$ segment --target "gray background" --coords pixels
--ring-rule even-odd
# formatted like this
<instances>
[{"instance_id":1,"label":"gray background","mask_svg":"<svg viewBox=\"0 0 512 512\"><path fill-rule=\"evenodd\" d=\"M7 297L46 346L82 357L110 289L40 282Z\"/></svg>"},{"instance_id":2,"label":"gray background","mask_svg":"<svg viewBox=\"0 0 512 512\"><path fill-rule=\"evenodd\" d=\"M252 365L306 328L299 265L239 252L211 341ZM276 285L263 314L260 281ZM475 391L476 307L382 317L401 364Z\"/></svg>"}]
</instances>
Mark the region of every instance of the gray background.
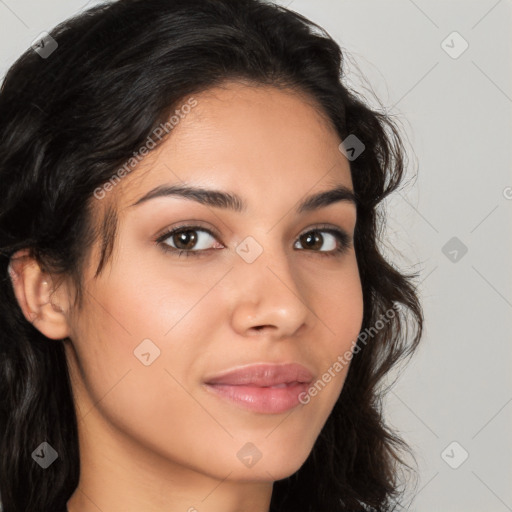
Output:
<instances>
[{"instance_id":1,"label":"gray background","mask_svg":"<svg viewBox=\"0 0 512 512\"><path fill-rule=\"evenodd\" d=\"M421 273L418 281L426 317L426 328L421 347L389 395L386 406L387 418L415 450L420 476L410 510L421 512L493 512L512 511L512 355L512 281L511 277L512 229L512 77L511 0L448 1L406 0L285 0L278 2L302 13L325 28L350 55L347 67L351 85L367 88L371 105L377 105L369 90L373 90L387 110L398 118L409 140L411 164L408 185L384 205L389 215L384 248L391 259L405 271ZM0 0L0 68L1 76L39 34L88 6L98 3L73 0Z\"/></svg>"}]
</instances>

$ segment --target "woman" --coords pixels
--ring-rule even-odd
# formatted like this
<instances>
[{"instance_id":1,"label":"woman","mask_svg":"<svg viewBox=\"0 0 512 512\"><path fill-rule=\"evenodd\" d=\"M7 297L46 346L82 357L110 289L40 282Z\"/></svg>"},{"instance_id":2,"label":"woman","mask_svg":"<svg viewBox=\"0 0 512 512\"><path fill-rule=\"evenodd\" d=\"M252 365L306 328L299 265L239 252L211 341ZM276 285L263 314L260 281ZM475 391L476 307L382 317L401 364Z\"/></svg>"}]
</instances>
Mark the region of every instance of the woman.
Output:
<instances>
[{"instance_id":1,"label":"woman","mask_svg":"<svg viewBox=\"0 0 512 512\"><path fill-rule=\"evenodd\" d=\"M227 512L392 510L399 501L405 443L385 425L380 405L382 379L399 360L412 353L421 338L422 312L411 278L389 264L378 249L379 203L400 185L405 159L400 137L389 118L372 110L343 84L342 54L336 43L316 25L290 10L259 0L122 0L96 7L58 26L10 68L0 94L1 164L0 262L1 282L1 433L0 491L5 512L46 511L174 511ZM415 330L406 332L407 317Z\"/></svg>"}]
</instances>

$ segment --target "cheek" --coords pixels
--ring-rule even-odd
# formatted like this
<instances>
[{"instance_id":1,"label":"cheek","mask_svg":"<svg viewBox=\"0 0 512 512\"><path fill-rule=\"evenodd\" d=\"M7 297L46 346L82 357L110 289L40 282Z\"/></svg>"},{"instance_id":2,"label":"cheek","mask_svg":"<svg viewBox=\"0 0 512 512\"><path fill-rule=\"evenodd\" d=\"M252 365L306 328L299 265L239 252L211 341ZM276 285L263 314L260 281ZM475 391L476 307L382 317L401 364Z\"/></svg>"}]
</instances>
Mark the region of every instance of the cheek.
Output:
<instances>
[{"instance_id":1,"label":"cheek","mask_svg":"<svg viewBox=\"0 0 512 512\"><path fill-rule=\"evenodd\" d=\"M321 412L316 419L319 429L330 413L341 393L352 358L352 353L362 326L363 312L363 293L355 254L349 254L337 268L331 267L328 272L311 272L307 274L308 292L311 307L318 321L316 329L315 344L307 347L310 358L319 362L320 373L309 389L308 394L303 397L303 403L311 403L313 407L318 407Z\"/></svg>"},{"instance_id":2,"label":"cheek","mask_svg":"<svg viewBox=\"0 0 512 512\"><path fill-rule=\"evenodd\" d=\"M93 305L101 322L102 329L115 339L128 340L133 344L146 338L164 339L168 341L179 328L181 323L187 320L189 316L199 310L202 316L208 315L208 311L204 306L203 298L212 290L222 273L205 270L198 279L197 270L193 271L168 264L166 268L151 266L147 268L137 262L131 262L130 265L120 263L116 272L109 275L107 283L100 286L95 293L98 298L97 303Z\"/></svg>"},{"instance_id":3,"label":"cheek","mask_svg":"<svg viewBox=\"0 0 512 512\"><path fill-rule=\"evenodd\" d=\"M310 282L310 292L314 298L314 310L317 315L327 334L325 338L333 342L329 343L331 355L333 349L344 352L356 340L362 326L363 312L363 293L356 259L354 254L350 254L341 264L339 271L329 273L320 274Z\"/></svg>"},{"instance_id":4,"label":"cheek","mask_svg":"<svg viewBox=\"0 0 512 512\"><path fill-rule=\"evenodd\" d=\"M145 445L182 457L182 463L186 464L193 442L183 443L189 447L185 450L182 440L200 436L202 427L208 420L207 415L192 398L188 390L198 371L197 367L202 348L200 344L207 338L207 316L214 308L211 300L200 300L212 286L208 282L196 280L180 281L179 276L172 280L166 279L165 286L141 271L130 279L117 279L118 273L108 275L108 286L91 288L87 307L82 316L88 324L81 324L76 344L83 382L79 390L79 399L85 421L94 419L95 414L107 418L109 423Z\"/></svg>"},{"instance_id":5,"label":"cheek","mask_svg":"<svg viewBox=\"0 0 512 512\"><path fill-rule=\"evenodd\" d=\"M337 278L325 281L325 294L322 295L320 310L324 323L328 326L332 343L327 343L326 351L329 355L328 367L332 369L335 362L342 360L342 369L337 364L334 369L344 381L351 359L351 354L362 326L364 308L362 288L355 255L349 259Z\"/></svg>"}]
</instances>

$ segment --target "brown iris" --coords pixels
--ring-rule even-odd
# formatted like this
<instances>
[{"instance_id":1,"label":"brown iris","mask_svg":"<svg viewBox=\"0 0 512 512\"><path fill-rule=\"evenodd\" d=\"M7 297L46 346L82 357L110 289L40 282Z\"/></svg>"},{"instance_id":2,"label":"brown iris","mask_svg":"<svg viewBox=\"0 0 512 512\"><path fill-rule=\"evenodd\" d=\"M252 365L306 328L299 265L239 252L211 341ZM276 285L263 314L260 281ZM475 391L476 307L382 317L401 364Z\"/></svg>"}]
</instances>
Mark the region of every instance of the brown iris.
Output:
<instances>
[{"instance_id":1,"label":"brown iris","mask_svg":"<svg viewBox=\"0 0 512 512\"><path fill-rule=\"evenodd\" d=\"M316 232L310 232L300 236L300 241L303 247L311 249L318 249L322 247L323 241L323 236Z\"/></svg>"},{"instance_id":2,"label":"brown iris","mask_svg":"<svg viewBox=\"0 0 512 512\"><path fill-rule=\"evenodd\" d=\"M185 230L175 233L172 238L174 243L177 249L188 250L193 248L197 242L198 237L194 230Z\"/></svg>"}]
</instances>

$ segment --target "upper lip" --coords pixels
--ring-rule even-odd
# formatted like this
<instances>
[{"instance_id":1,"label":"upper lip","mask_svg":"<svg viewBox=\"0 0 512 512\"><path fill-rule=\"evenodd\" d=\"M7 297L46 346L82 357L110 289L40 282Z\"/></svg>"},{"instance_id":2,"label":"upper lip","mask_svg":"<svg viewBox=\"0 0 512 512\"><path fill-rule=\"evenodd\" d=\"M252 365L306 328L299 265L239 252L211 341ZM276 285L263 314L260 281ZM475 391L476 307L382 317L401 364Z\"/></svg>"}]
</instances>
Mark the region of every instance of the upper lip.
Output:
<instances>
[{"instance_id":1,"label":"upper lip","mask_svg":"<svg viewBox=\"0 0 512 512\"><path fill-rule=\"evenodd\" d=\"M242 367L227 371L207 379L206 384L246 385L252 385L258 387L264 387L282 384L297 383L310 383L313 379L313 374L304 366L298 363L276 364L269 364L261 363Z\"/></svg>"}]
</instances>

